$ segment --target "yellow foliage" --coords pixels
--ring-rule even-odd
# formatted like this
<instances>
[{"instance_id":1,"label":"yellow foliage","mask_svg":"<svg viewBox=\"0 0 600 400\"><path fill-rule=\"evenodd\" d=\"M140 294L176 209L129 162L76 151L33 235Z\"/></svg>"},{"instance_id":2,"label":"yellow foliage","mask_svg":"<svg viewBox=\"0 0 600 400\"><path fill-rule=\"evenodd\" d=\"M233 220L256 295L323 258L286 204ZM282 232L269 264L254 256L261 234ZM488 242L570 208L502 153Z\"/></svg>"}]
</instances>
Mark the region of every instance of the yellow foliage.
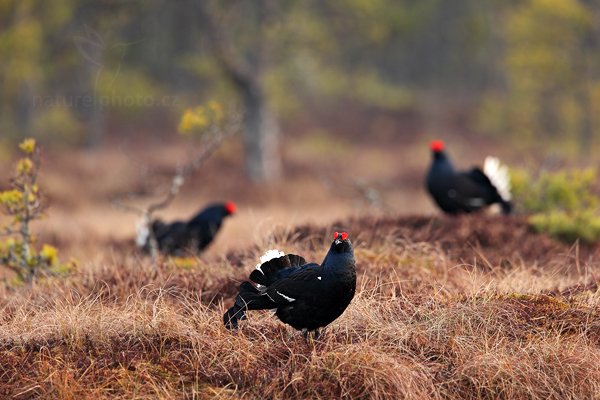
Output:
<instances>
[{"instance_id":1,"label":"yellow foliage","mask_svg":"<svg viewBox=\"0 0 600 400\"><path fill-rule=\"evenodd\" d=\"M170 259L172 262L176 267L188 270L196 267L198 263L198 259L191 257L173 257Z\"/></svg>"},{"instance_id":2,"label":"yellow foliage","mask_svg":"<svg viewBox=\"0 0 600 400\"><path fill-rule=\"evenodd\" d=\"M8 238L4 240L0 240L0 259L2 258L6 258L12 249L15 247L16 243L15 239L11 237Z\"/></svg>"},{"instance_id":3,"label":"yellow foliage","mask_svg":"<svg viewBox=\"0 0 600 400\"><path fill-rule=\"evenodd\" d=\"M59 267L58 253L57 249L50 245L44 244L39 252L36 248L37 239L30 228L31 222L42 218L43 205L40 200L41 194L37 181L39 169L39 155L36 151L36 143L34 139L26 139L18 146L27 156L18 161L16 167L17 174L13 178L11 182L12 189L0 191L0 208L6 215L12 219L8 228L9 237L5 240L0 242L0 264L16 272L19 279L25 282L29 282L36 276L54 274L53 268Z\"/></svg>"},{"instance_id":4,"label":"yellow foliage","mask_svg":"<svg viewBox=\"0 0 600 400\"><path fill-rule=\"evenodd\" d=\"M15 189L12 190L7 190L0 193L0 204L7 207L12 208L22 203L23 197L23 193Z\"/></svg>"},{"instance_id":5,"label":"yellow foliage","mask_svg":"<svg viewBox=\"0 0 600 400\"><path fill-rule=\"evenodd\" d=\"M19 147L24 153L29 154L33 154L33 153L35 149L36 143L35 139L31 138L27 138L22 141L19 145Z\"/></svg>"},{"instance_id":6,"label":"yellow foliage","mask_svg":"<svg viewBox=\"0 0 600 400\"><path fill-rule=\"evenodd\" d=\"M184 113L179 124L178 130L183 134L189 134L196 130L203 130L208 126L209 122L203 107L198 107L194 109L187 109Z\"/></svg>"},{"instance_id":7,"label":"yellow foliage","mask_svg":"<svg viewBox=\"0 0 600 400\"><path fill-rule=\"evenodd\" d=\"M28 158L23 158L18 161L17 166L17 172L20 174L26 174L32 171L33 167L33 162Z\"/></svg>"},{"instance_id":8,"label":"yellow foliage","mask_svg":"<svg viewBox=\"0 0 600 400\"><path fill-rule=\"evenodd\" d=\"M222 105L218 102L214 101L209 101L206 105L202 105L194 108L185 110L180 120L178 127L179 132L185 135L200 135L204 133L209 129L213 127L219 127L224 123L225 115Z\"/></svg>"},{"instance_id":9,"label":"yellow foliage","mask_svg":"<svg viewBox=\"0 0 600 400\"><path fill-rule=\"evenodd\" d=\"M56 265L58 262L58 250L54 247L50 245L46 244L44 244L40 252L40 257L47 262L48 265Z\"/></svg>"},{"instance_id":10,"label":"yellow foliage","mask_svg":"<svg viewBox=\"0 0 600 400\"><path fill-rule=\"evenodd\" d=\"M221 122L223 120L224 116L224 112L221 104L213 100L208 103L208 109L212 111L214 118L217 122Z\"/></svg>"}]
</instances>

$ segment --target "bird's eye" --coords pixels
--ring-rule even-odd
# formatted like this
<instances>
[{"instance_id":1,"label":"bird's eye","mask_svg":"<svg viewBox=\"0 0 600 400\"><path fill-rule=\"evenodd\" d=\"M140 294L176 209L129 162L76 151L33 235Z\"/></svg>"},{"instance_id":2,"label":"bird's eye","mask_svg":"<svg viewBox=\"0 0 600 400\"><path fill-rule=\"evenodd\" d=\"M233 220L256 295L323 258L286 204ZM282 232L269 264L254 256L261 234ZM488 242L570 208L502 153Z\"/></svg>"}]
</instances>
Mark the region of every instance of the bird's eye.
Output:
<instances>
[{"instance_id":1,"label":"bird's eye","mask_svg":"<svg viewBox=\"0 0 600 400\"><path fill-rule=\"evenodd\" d=\"M334 240L338 238L339 234L340 233L336 231L334 234Z\"/></svg>"}]
</instances>

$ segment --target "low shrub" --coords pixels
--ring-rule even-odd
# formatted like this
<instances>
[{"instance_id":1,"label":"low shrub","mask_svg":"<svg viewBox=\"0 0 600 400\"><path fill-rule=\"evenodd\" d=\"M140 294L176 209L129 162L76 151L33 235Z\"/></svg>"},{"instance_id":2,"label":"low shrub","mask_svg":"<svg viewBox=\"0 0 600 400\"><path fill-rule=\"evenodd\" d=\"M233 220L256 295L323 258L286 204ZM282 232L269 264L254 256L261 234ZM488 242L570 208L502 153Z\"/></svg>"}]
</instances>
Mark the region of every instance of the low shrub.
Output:
<instances>
[{"instance_id":1,"label":"low shrub","mask_svg":"<svg viewBox=\"0 0 600 400\"><path fill-rule=\"evenodd\" d=\"M535 230L548 233L555 237L568 241L573 241L578 239L588 242L594 242L600 239L600 217L598 210L600 199L595 187L597 175L593 169L575 169L566 171L551 172L545 171L534 177L525 170L512 170L511 174L514 197L517 210L531 215L529 221Z\"/></svg>"},{"instance_id":2,"label":"low shrub","mask_svg":"<svg viewBox=\"0 0 600 400\"><path fill-rule=\"evenodd\" d=\"M31 230L31 223L42 218L45 207L45 199L38 183L38 177L40 169L40 151L34 139L25 139L19 146L23 157L17 161L14 175L10 182L10 188L0 192L0 211L8 217L8 224L1 228L2 238L0 242L0 264L15 272L21 281L30 282L35 276L62 273L68 269L59 262L57 249L48 244L44 244L37 251L36 239Z\"/></svg>"}]
</instances>

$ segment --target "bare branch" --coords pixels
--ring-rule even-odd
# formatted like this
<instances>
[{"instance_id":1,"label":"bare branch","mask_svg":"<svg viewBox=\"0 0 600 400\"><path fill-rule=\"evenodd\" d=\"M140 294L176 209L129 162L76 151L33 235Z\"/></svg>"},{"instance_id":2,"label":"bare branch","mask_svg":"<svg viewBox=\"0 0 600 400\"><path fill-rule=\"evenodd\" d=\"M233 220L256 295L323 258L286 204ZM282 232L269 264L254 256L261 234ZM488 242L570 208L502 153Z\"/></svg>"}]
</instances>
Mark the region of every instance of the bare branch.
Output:
<instances>
[{"instance_id":1,"label":"bare branch","mask_svg":"<svg viewBox=\"0 0 600 400\"><path fill-rule=\"evenodd\" d=\"M136 213L140 215L144 215L145 211L143 208L141 208L129 205L125 203L124 203L122 199L116 199L112 201L112 206L123 211L128 212ZM131 196L126 196L129 197Z\"/></svg>"},{"instance_id":2,"label":"bare branch","mask_svg":"<svg viewBox=\"0 0 600 400\"><path fill-rule=\"evenodd\" d=\"M208 131L204 133L204 141L199 152L195 157L186 163L177 167L168 189L157 201L151 203L145 207L138 207L127 204L123 201L123 198L117 199L112 202L113 206L124 211L136 213L141 216L141 220L138 225L138 235L142 234L146 238L152 259L155 262L158 256L158 243L151 227L154 213L169 206L179 193L181 186L185 183L186 179L200 169L206 160L210 158L226 139L236 133L239 129L241 122L241 113L232 112L223 126L214 124L208 128ZM130 198L133 196L125 196Z\"/></svg>"},{"instance_id":3,"label":"bare branch","mask_svg":"<svg viewBox=\"0 0 600 400\"><path fill-rule=\"evenodd\" d=\"M393 212L394 208L385 200L384 195L387 186L393 186L382 183L375 184L377 183L367 181L363 179L354 179L343 181L331 179L325 176L320 176L319 179L323 186L324 186L330 191L338 196L343 196L355 199L359 199L366 203L368 207L389 212Z\"/></svg>"},{"instance_id":4,"label":"bare branch","mask_svg":"<svg viewBox=\"0 0 600 400\"><path fill-rule=\"evenodd\" d=\"M155 203L150 204L144 212L150 215L159 210L166 208L174 199L179 192L180 188L188 177L197 171L210 156L220 147L224 140L235 133L239 127L240 123L240 118L237 115L229 120L225 130L215 126L210 129L214 132L207 132L205 135L209 138L204 144L200 152L191 160L187 163L178 167L174 177L172 178L170 187L163 199Z\"/></svg>"}]
</instances>

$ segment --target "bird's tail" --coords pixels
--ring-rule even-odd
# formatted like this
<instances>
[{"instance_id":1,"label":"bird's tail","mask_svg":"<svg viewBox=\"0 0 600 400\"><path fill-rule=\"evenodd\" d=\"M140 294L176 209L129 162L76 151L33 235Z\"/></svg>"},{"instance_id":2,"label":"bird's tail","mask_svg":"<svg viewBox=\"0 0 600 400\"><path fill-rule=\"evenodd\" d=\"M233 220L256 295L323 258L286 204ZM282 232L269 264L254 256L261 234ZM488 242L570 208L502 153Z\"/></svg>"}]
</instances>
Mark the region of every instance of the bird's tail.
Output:
<instances>
[{"instance_id":1,"label":"bird's tail","mask_svg":"<svg viewBox=\"0 0 600 400\"><path fill-rule=\"evenodd\" d=\"M303 257L293 254L284 255L284 253L277 250L269 250L260 258L260 262L255 269L250 275L250 279L260 285L267 286L271 285L278 277L278 272L283 269L293 267L298 267L307 263Z\"/></svg>"},{"instance_id":2,"label":"bird's tail","mask_svg":"<svg viewBox=\"0 0 600 400\"><path fill-rule=\"evenodd\" d=\"M501 209L503 214L506 215L510 214L512 211L513 206L511 202L510 201L502 200L500 203Z\"/></svg>"},{"instance_id":3,"label":"bird's tail","mask_svg":"<svg viewBox=\"0 0 600 400\"><path fill-rule=\"evenodd\" d=\"M144 217L138 221L136 228L136 232L137 232L135 241L137 246L140 248L145 248L147 244L150 234L150 225L147 219Z\"/></svg>"},{"instance_id":4,"label":"bird's tail","mask_svg":"<svg viewBox=\"0 0 600 400\"><path fill-rule=\"evenodd\" d=\"M234 305L226 311L223 317L224 324L227 329L236 329L238 326L238 321L245 319L245 314L247 310L252 309L256 310L261 309L268 309L276 307L276 305L268 296L264 296L256 287L246 280L240 286L238 295L236 297Z\"/></svg>"},{"instance_id":5,"label":"bird's tail","mask_svg":"<svg viewBox=\"0 0 600 400\"><path fill-rule=\"evenodd\" d=\"M484 162L484 173L489 179L492 185L493 185L501 199L500 202L503 214L508 214L512 211L511 196L511 183L509 170L507 166L500 163L499 159L494 157L487 157Z\"/></svg>"},{"instance_id":6,"label":"bird's tail","mask_svg":"<svg viewBox=\"0 0 600 400\"><path fill-rule=\"evenodd\" d=\"M167 225L158 219L153 221L152 222L146 214L137 223L136 245L140 248L147 251L149 247L149 243L150 235L153 234L155 238L159 232L164 229Z\"/></svg>"}]
</instances>

